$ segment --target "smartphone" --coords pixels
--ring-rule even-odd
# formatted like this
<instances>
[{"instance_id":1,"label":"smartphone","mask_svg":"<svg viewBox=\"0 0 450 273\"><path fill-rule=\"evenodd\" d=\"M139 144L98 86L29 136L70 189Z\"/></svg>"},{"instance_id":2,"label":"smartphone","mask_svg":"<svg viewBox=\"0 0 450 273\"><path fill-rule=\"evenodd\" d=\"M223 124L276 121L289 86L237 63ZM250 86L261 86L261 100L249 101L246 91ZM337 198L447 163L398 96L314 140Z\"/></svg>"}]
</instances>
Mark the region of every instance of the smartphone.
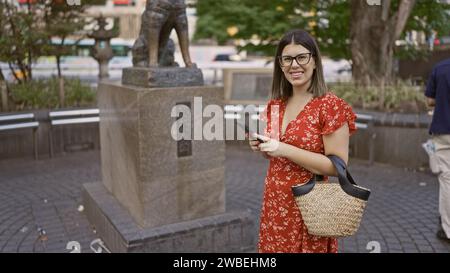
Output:
<instances>
[{"instance_id":1,"label":"smartphone","mask_svg":"<svg viewBox=\"0 0 450 273\"><path fill-rule=\"evenodd\" d=\"M254 133L249 130L249 126L246 124L242 124L238 122L237 124L246 131L244 132L249 135L249 137ZM264 140L260 139L262 138L257 137L256 140L260 143L264 143Z\"/></svg>"}]
</instances>

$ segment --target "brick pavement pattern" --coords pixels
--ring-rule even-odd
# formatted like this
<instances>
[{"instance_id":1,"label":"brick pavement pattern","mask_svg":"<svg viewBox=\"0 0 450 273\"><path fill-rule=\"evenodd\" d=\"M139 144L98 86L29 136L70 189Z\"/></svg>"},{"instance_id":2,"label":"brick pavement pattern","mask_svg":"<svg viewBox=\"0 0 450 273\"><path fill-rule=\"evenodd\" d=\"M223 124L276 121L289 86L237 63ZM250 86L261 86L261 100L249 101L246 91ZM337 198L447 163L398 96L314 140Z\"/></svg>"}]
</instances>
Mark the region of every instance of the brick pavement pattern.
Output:
<instances>
[{"instance_id":1,"label":"brick pavement pattern","mask_svg":"<svg viewBox=\"0 0 450 273\"><path fill-rule=\"evenodd\" d=\"M81 184L100 181L100 167L98 150L71 154L50 159L41 159L37 161L30 159L4 160L0 162L0 252L72 252L71 248L67 249L68 241L80 242L81 252L92 252L90 245L97 237L95 231L86 218L81 207ZM355 236L339 240L339 252L391 252L450 252L450 244L441 241L434 236L438 226L438 185L437 178L430 174L403 169L381 164L370 166L364 161L351 159L349 169L357 182L363 186L370 188L372 192L360 229ZM264 179L267 168L268 161L257 154L251 152L246 145L236 144L227 144L226 161L227 211L249 208L252 212L256 223L253 235L257 237Z\"/></svg>"}]
</instances>

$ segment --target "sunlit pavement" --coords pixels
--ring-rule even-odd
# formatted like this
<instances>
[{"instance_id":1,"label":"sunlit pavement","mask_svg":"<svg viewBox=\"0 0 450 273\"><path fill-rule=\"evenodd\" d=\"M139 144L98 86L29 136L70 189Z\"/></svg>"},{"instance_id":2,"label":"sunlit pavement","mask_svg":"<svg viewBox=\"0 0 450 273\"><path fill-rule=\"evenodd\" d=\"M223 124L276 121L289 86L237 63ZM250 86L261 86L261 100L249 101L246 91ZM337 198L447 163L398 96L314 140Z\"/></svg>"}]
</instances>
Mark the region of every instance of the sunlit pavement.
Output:
<instances>
[{"instance_id":1,"label":"sunlit pavement","mask_svg":"<svg viewBox=\"0 0 450 273\"><path fill-rule=\"evenodd\" d=\"M72 241L73 246L79 243L81 252L92 252L91 245L98 237L85 217L81 201L81 184L100 181L100 172L99 153L94 151L69 154L49 159L41 159L37 161L31 159L4 160L0 162L0 252L72 252L74 247L67 244ZM357 183L369 188L372 192L360 229L356 235L340 240L339 252L450 252L450 244L440 241L435 235L438 225L438 185L437 178L427 173L416 172L381 164L368 166L367 162L352 159L349 168ZM248 208L253 210L256 224L254 236L257 236L264 178L267 167L267 160L251 152L246 145L227 144L226 159L227 210L237 210ZM92 244L94 249L99 246Z\"/></svg>"}]
</instances>

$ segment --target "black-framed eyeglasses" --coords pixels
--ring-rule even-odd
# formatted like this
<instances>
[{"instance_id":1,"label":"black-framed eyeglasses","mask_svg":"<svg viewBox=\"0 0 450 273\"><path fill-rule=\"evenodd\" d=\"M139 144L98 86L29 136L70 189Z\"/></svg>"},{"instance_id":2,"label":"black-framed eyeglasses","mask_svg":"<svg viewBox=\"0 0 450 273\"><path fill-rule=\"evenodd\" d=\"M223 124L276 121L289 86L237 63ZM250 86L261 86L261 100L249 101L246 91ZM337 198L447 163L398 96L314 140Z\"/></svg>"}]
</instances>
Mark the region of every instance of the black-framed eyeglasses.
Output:
<instances>
[{"instance_id":1,"label":"black-framed eyeglasses","mask_svg":"<svg viewBox=\"0 0 450 273\"><path fill-rule=\"evenodd\" d=\"M295 57L287 55L278 57L279 61L281 67L288 67L292 65L294 59L295 59L298 65L305 65L309 63L311 59L312 53L302 53L295 56Z\"/></svg>"}]
</instances>

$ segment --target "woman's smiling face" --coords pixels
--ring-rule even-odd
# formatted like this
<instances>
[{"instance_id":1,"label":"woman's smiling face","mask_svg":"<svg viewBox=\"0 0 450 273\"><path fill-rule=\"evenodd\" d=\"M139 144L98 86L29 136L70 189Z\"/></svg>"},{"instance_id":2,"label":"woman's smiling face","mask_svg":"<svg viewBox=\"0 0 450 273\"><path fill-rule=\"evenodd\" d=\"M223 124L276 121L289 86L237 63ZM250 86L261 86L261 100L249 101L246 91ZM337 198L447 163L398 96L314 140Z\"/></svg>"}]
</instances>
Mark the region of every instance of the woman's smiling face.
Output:
<instances>
[{"instance_id":1,"label":"woman's smiling face","mask_svg":"<svg viewBox=\"0 0 450 273\"><path fill-rule=\"evenodd\" d=\"M301 45L292 43L285 46L282 51L282 55L279 59L280 66L287 80L294 86L302 86L310 83L315 67L316 67L314 57L312 56L310 51Z\"/></svg>"}]
</instances>

